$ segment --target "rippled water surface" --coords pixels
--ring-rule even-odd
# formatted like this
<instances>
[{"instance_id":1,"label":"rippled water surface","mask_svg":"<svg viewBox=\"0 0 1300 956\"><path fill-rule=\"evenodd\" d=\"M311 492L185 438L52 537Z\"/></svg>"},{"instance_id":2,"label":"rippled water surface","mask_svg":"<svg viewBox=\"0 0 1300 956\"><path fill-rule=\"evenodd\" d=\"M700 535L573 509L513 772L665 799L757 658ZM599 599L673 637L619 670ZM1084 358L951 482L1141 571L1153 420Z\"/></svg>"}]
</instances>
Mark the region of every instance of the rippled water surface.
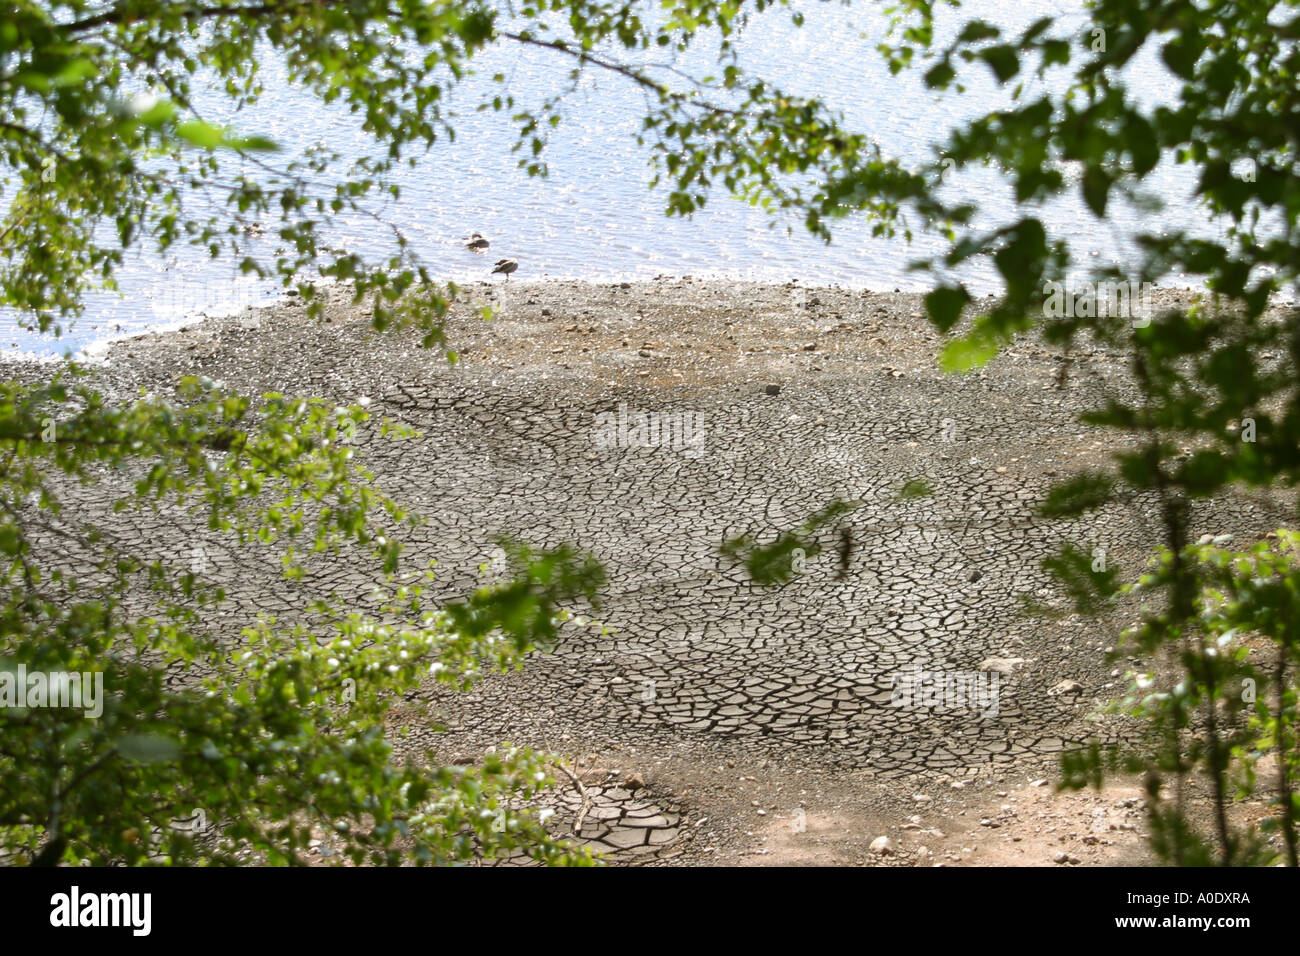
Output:
<instances>
[{"instance_id":1,"label":"rippled water surface","mask_svg":"<svg viewBox=\"0 0 1300 956\"><path fill-rule=\"evenodd\" d=\"M687 220L664 217L665 190L649 191L647 155L633 139L646 101L624 78L594 70L568 98L566 120L554 134L548 150L550 179L531 178L516 167L515 131L505 114L473 111L495 72L508 74L510 88L525 104L567 87L571 62L559 55L492 48L474 61L479 73L455 97L462 110L455 143L440 143L413 168L401 170L402 198L375 210L410 237L421 256L445 279L483 278L501 255L519 260L518 278L561 277L597 280L689 274L844 284L876 288L922 288L918 275L906 273L906 263L939 247L933 241L872 238L870 221L851 218L840 222L830 246L772 221L761 211L719 192L704 211ZM818 96L880 142L888 154L920 162L953 123L1007 102L981 68L971 68L968 92L941 97L925 89L918 70L892 78L875 49L886 28L879 4L854 8L816 2L795 4L808 14L804 28L793 27L787 10L762 15L745 30L741 64L794 93ZM274 297L275 289L237 278L230 262L187 247L173 250L166 261L147 254L132 255L119 277L122 295L93 295L84 318L57 343L22 334L9 320L0 324L0 346L48 353L175 323L201 311L228 310ZM270 135L285 146L284 158L320 140L348 156L376 151L345 111L327 108L285 83L283 65L269 56L263 64L267 93L257 110L233 116L217 94L204 104L207 119ZM1150 215L1115 205L1113 222L1100 227L1074 194L1046 214L1078 244L1085 265L1123 256L1122 236L1149 222ZM1042 15L1057 15L1080 32L1087 28L1080 3L979 0L947 18L982 16L1012 30L1022 29ZM1203 217L1187 199L1192 181L1186 169L1165 165L1152 178L1152 190L1168 204L1159 221L1164 228L1194 225ZM990 223L1011 215L1010 194L990 169L955 174L946 188L977 196ZM360 220L332 237L343 247L376 257L390 250L386 227L372 220ZM1163 99L1174 89L1172 77L1151 59L1134 65L1133 80L1145 99ZM996 288L990 265L978 262L964 277L985 293ZM460 238L475 229L493 242L487 257L465 251ZM274 235L255 241L261 252L272 256L278 241ZM676 65L700 74L708 64L687 58ZM951 34L962 22L954 18L945 26Z\"/></svg>"}]
</instances>

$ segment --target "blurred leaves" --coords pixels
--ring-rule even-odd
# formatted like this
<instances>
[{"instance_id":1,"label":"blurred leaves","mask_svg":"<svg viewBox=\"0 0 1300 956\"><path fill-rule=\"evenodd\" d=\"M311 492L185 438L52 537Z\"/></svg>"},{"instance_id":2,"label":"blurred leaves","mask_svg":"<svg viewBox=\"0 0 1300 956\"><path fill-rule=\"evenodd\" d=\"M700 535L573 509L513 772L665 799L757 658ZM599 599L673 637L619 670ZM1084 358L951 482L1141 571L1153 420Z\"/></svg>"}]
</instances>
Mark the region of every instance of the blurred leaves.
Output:
<instances>
[{"instance_id":1,"label":"blurred leaves","mask_svg":"<svg viewBox=\"0 0 1300 956\"><path fill-rule=\"evenodd\" d=\"M825 549L821 539L825 531L841 528L845 536L851 533L840 521L858 507L858 503L836 500L815 513L795 528L779 532L769 544L761 544L753 534L746 534L727 539L720 548L720 553L729 560L742 563L752 581L761 586L772 586L786 583L801 571L797 562L814 559ZM842 567L847 564L851 543L846 544L842 536L840 549Z\"/></svg>"}]
</instances>

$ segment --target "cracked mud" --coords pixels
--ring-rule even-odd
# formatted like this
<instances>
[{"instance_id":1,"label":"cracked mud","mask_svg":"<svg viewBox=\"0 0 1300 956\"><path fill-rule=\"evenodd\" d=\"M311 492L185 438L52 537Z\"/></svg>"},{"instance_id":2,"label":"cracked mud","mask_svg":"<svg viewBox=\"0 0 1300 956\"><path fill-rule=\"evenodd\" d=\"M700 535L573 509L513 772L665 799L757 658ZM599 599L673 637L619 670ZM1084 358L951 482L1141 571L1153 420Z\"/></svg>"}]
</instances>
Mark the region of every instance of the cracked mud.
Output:
<instances>
[{"instance_id":1,"label":"cracked mud","mask_svg":"<svg viewBox=\"0 0 1300 956\"><path fill-rule=\"evenodd\" d=\"M453 367L406 336L376 334L342 297L330 303L325 324L309 324L294 303L115 345L105 375L124 389L169 389L178 374L205 374L237 389L371 399L374 413L416 426L423 438L393 443L364 428L357 441L383 489L430 520L405 539L412 568L437 558L439 596L453 599L480 583L498 533L549 546L567 541L601 559L609 577L598 627L569 624L552 652L535 654L523 672L492 677L464 696L435 689L402 708L411 743L463 761L504 740L581 756L591 804L577 837L614 859L696 861L768 852L758 846L796 820L847 819L834 859L861 860L883 823L951 805L954 784L1047 773L1062 750L1095 736L1115 740L1133 728L1093 712L1124 685L1102 653L1123 623L1026 617L1020 595L1057 600L1038 564L1068 539L1129 569L1142 566L1157 526L1153 501L1140 499L1073 522L1040 520L1033 509L1053 480L1108 461L1116 439L1078 424L1079 411L1128 386L1123 357L1098 350L1075 353L1063 389L1059 359L1029 342L1014 346L981 373L943 375L934 360L942 341L926 326L915 295L666 280L625 287L559 282L470 289L504 309L490 324L458 311L447 331L462 360ZM723 540L749 532L765 542L836 498L859 503L845 520L853 542L843 569L833 539L784 587L761 588L718 552ZM266 610L291 620L305 593L277 579L277 562L252 560L198 530L139 515L131 532L175 554L202 542L213 571L237 599L225 621ZM1272 503L1243 497L1199 504L1197 532L1257 534L1281 521ZM304 588L366 607L374 580L365 567L323 563ZM948 696L898 705L901 674L945 674ZM560 831L568 833L582 802L575 789L559 787L549 799ZM903 847L873 859L893 866L929 859ZM899 841L926 834L936 821L915 818ZM917 807L916 792L943 794L934 807ZM906 496L909 481L930 492Z\"/></svg>"}]
</instances>

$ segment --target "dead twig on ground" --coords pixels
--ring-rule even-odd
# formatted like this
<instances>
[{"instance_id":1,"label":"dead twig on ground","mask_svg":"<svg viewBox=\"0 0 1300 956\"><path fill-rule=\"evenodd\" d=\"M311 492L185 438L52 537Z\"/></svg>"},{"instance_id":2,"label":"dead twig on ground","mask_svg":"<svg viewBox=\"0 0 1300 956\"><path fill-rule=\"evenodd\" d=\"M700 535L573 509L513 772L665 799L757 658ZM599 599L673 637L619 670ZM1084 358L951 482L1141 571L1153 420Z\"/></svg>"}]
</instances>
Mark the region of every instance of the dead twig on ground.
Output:
<instances>
[{"instance_id":1,"label":"dead twig on ground","mask_svg":"<svg viewBox=\"0 0 1300 956\"><path fill-rule=\"evenodd\" d=\"M581 804L573 825L572 831L575 836L579 836L586 816L593 805L587 790L579 777L575 774L562 762L557 761L553 764L562 771L570 780L579 793L581 800Z\"/></svg>"}]
</instances>

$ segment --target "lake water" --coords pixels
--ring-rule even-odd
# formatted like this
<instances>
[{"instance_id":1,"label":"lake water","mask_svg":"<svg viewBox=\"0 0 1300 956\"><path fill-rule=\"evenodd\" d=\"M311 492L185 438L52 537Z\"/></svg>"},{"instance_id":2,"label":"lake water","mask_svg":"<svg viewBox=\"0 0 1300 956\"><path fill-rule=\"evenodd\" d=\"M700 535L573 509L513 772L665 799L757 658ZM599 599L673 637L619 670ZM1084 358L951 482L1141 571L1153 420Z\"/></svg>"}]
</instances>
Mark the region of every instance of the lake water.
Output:
<instances>
[{"instance_id":1,"label":"lake water","mask_svg":"<svg viewBox=\"0 0 1300 956\"><path fill-rule=\"evenodd\" d=\"M906 271L908 261L941 248L937 239L875 239L866 219L842 219L829 247L795 227L793 234L754 208L719 191L706 209L688 221L663 216L665 191L650 192L647 154L633 141L645 103L640 93L622 78L593 69L568 99L566 120L553 135L548 152L550 179L531 178L515 166L514 130L506 114L472 111L495 72L504 72L522 102L534 102L567 86L571 61L557 54L501 47L474 59L478 73L454 99L466 113L457 122L457 141L439 144L413 168L398 173L402 198L374 209L407 234L437 275L451 280L486 279L496 258L514 257L520 264L516 280L549 277L619 280L669 274L834 284L868 288L925 289L923 277ZM884 37L885 21L878 4L849 9L834 3L795 3L808 17L803 29L792 26L788 11L774 10L752 21L741 41L741 65L796 94L817 96L846 115L850 127L875 136L887 153L919 164L954 123L1009 103L983 67L968 67L968 92L940 96L924 88L919 69L892 78L874 46ZM238 278L230 263L189 247L172 250L166 261L144 253L131 256L119 275L121 294L94 294L83 319L57 342L25 334L0 317L0 347L46 354L59 353L271 299L277 288ZM262 63L267 93L257 110L234 116L218 94L202 100L208 120L231 123L244 132L269 134L286 148L277 161L320 140L348 156L375 151L345 111L329 109L285 84L283 65L270 56ZM1149 214L1114 206L1114 221L1100 226L1074 193L1043 213L1076 243L1082 267L1125 259L1125 236L1149 223ZM1047 14L1083 33L1089 28L1081 3L981 0L942 14L946 36L977 15L1016 31ZM1204 217L1188 200L1194 179L1188 169L1165 163L1152 175L1151 186L1169 205L1160 218L1164 228L1204 226ZM984 223L1003 221L1013 213L1010 193L993 170L953 174L945 188L976 196L985 208ZM377 258L389 251L387 230L372 220L357 220L331 236L343 247ZM1152 57L1133 64L1132 77L1144 100L1165 99L1176 89L1172 76ZM981 294L997 290L996 275L985 261L960 274ZM460 242L472 230L491 239L489 255L473 256ZM702 74L708 62L683 56L676 65ZM274 235L254 241L260 252L272 256L279 240Z\"/></svg>"}]
</instances>

